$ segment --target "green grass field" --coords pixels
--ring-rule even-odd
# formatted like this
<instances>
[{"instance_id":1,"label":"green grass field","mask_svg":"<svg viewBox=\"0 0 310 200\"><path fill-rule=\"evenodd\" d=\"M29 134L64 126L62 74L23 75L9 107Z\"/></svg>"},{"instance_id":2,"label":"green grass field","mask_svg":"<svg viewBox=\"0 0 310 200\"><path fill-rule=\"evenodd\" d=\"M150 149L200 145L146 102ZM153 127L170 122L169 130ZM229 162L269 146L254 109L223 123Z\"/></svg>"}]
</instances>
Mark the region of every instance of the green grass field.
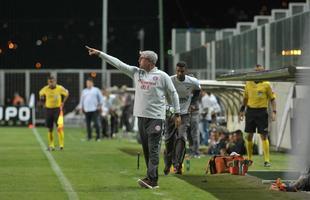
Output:
<instances>
[{"instance_id":1,"label":"green grass field","mask_svg":"<svg viewBox=\"0 0 310 200\"><path fill-rule=\"evenodd\" d=\"M31 128L0 128L0 200L32 199L51 199L56 200L69 199L68 194L75 193L78 199L124 199L128 200L135 199L176 199L216 199L225 200L254 199L258 200L283 199L310 199L310 195L305 193L287 193L268 191L269 185L263 185L260 179L253 176L208 175L204 173L208 157L203 157L199 159L191 159L190 171L181 176L174 175L164 176L162 171L164 166L162 155L159 171L160 175L159 180L160 189L152 190L140 188L137 184L137 179L144 177L146 171L143 156L141 159L139 171L137 167L137 152L142 152L141 146L133 140L123 139L102 140L101 142L85 141L84 130L65 128L65 151L44 152ZM290 156L273 152L271 156L273 165L269 170L288 170L286 163ZM46 153L52 155L67 181L71 184L73 191L69 192L53 170ZM262 165L263 161L261 156L255 156L254 165L250 167L250 171L259 170L266 170ZM46 144L47 138L46 128L37 128L42 139Z\"/></svg>"}]
</instances>

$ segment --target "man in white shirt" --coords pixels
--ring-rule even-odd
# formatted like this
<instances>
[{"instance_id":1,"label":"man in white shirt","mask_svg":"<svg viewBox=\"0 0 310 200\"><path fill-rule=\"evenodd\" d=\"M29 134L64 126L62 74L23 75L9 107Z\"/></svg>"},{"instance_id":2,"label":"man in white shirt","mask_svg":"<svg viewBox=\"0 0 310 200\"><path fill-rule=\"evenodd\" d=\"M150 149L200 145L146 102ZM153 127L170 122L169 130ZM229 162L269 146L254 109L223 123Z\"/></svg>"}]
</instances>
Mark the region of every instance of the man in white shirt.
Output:
<instances>
[{"instance_id":1,"label":"man in white shirt","mask_svg":"<svg viewBox=\"0 0 310 200\"><path fill-rule=\"evenodd\" d=\"M211 121L211 114L213 111L213 103L208 94L204 91L202 91L201 108L201 126L203 139L203 143L204 145L208 145L209 135L209 125Z\"/></svg>"},{"instance_id":2,"label":"man in white shirt","mask_svg":"<svg viewBox=\"0 0 310 200\"><path fill-rule=\"evenodd\" d=\"M104 88L103 90L102 88L102 93L104 100L104 102L102 106L101 119L101 123L102 133L103 137L113 138L115 132L116 133L117 132L118 124L118 118L116 110L117 98L118 97L114 94L111 94L111 93L110 89L108 89Z\"/></svg>"},{"instance_id":3,"label":"man in white shirt","mask_svg":"<svg viewBox=\"0 0 310 200\"><path fill-rule=\"evenodd\" d=\"M173 104L176 113L175 123L178 128L181 122L180 113L179 98L175 88L169 76L164 72L160 70L155 66L158 58L157 54L152 51L141 51L139 59L139 67L127 65L118 59L105 53L90 47L85 47L88 49L89 55L96 55L98 56L130 77L134 80L135 89L134 112L134 116L138 117L138 124L147 170L147 177L138 180L139 186L147 188L158 188L158 170L161 135L162 135L166 108L166 94Z\"/></svg>"},{"instance_id":4,"label":"man in white shirt","mask_svg":"<svg viewBox=\"0 0 310 200\"><path fill-rule=\"evenodd\" d=\"M212 109L213 107L211 114L211 123L213 123L217 125L217 116L221 111L221 109L217 99L216 98L211 92L208 91L206 92L209 97L210 101L211 99L212 105Z\"/></svg>"},{"instance_id":5,"label":"man in white shirt","mask_svg":"<svg viewBox=\"0 0 310 200\"><path fill-rule=\"evenodd\" d=\"M86 124L87 130L87 139L90 140L92 139L92 129L91 122L93 122L96 130L96 141L100 141L100 125L99 127L100 121L100 114L102 107L103 101L103 97L101 91L96 87L94 87L94 83L92 78L88 78L86 81L86 87L82 92L79 105L78 107L85 115Z\"/></svg>"},{"instance_id":6,"label":"man in white shirt","mask_svg":"<svg viewBox=\"0 0 310 200\"><path fill-rule=\"evenodd\" d=\"M200 86L199 82L196 78L186 75L187 71L185 62L179 62L176 66L176 75L171 76L171 79L176 89L179 96L180 108L181 120L181 124L179 127L175 127L172 118L167 118L166 123L167 130L165 132L165 143L166 147L164 155L165 161L165 167L164 172L166 176L170 172L170 168L172 164L174 165L176 174L182 174L182 166L184 158L186 151L186 139L187 131L190 127L190 117L189 110L194 108L198 100L200 92ZM198 134L198 129L196 129L197 133L193 134L195 136L194 139L197 140Z\"/></svg>"}]
</instances>

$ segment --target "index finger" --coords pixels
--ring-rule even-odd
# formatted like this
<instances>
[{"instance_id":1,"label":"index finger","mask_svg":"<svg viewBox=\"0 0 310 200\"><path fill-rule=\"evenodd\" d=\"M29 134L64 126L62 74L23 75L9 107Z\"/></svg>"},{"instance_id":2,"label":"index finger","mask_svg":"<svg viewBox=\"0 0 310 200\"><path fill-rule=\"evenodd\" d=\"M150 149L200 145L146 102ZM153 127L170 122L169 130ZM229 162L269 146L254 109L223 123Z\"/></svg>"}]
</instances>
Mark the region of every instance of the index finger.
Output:
<instances>
[{"instance_id":1,"label":"index finger","mask_svg":"<svg viewBox=\"0 0 310 200\"><path fill-rule=\"evenodd\" d=\"M89 50L93 49L89 47L90 46L85 45L85 49L86 48Z\"/></svg>"}]
</instances>

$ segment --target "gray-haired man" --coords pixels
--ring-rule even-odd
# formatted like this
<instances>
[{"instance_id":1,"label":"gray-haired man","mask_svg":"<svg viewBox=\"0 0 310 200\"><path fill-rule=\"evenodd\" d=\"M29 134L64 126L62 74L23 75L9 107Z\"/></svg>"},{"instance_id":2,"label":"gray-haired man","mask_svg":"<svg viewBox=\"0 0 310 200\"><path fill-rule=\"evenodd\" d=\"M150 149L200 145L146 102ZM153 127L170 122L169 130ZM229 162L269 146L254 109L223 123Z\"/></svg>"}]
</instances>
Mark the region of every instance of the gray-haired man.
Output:
<instances>
[{"instance_id":1,"label":"gray-haired man","mask_svg":"<svg viewBox=\"0 0 310 200\"><path fill-rule=\"evenodd\" d=\"M139 63L140 68L128 65L118 59L98 50L86 46L90 55L96 55L123 72L133 79L135 84L134 116L138 116L138 126L142 144L145 160L147 167L147 177L143 179L138 180L139 185L146 188L158 188L158 169L161 137L162 135L165 116L166 94L168 94L168 98L172 101L177 116L175 120L176 127L180 125L181 119L179 115L180 111L179 98L175 88L169 76L164 72L158 69L155 65L157 61L157 54L152 51L144 51L140 52Z\"/></svg>"}]
</instances>

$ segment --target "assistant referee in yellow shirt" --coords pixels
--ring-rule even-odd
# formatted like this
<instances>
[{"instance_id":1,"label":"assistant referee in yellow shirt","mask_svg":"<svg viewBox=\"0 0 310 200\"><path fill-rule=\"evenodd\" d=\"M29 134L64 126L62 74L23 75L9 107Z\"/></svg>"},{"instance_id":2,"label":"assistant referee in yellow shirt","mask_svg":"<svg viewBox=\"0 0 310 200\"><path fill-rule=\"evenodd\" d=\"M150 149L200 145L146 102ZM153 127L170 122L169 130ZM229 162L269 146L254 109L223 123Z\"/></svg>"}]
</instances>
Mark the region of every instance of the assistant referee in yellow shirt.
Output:
<instances>
[{"instance_id":1,"label":"assistant referee in yellow shirt","mask_svg":"<svg viewBox=\"0 0 310 200\"><path fill-rule=\"evenodd\" d=\"M69 96L69 93L67 89L66 89L62 86L57 84L56 79L55 77L49 75L48 80L48 85L42 88L39 93L40 101L42 103L44 103L46 111L46 125L48 129L48 150L51 151L55 150L53 131L54 123L55 123L58 129L57 128L59 143L59 149L63 151L64 145L64 132L62 128L58 128L58 126L57 122L60 112L61 108L62 109L65 102Z\"/></svg>"},{"instance_id":2,"label":"assistant referee in yellow shirt","mask_svg":"<svg viewBox=\"0 0 310 200\"><path fill-rule=\"evenodd\" d=\"M240 110L239 119L241 121L243 120L245 111L246 111L245 118L245 132L248 133L247 140L247 149L248 159L252 160L253 148L253 135L256 131L260 134L262 141L264 157L264 167L271 167L270 158L269 148L268 131L268 109L269 102L271 102L272 110L272 121L275 121L276 117L276 106L275 95L268 81L247 81L245 87L244 96L244 100ZM255 65L255 71L265 71L264 67L260 65Z\"/></svg>"}]
</instances>

